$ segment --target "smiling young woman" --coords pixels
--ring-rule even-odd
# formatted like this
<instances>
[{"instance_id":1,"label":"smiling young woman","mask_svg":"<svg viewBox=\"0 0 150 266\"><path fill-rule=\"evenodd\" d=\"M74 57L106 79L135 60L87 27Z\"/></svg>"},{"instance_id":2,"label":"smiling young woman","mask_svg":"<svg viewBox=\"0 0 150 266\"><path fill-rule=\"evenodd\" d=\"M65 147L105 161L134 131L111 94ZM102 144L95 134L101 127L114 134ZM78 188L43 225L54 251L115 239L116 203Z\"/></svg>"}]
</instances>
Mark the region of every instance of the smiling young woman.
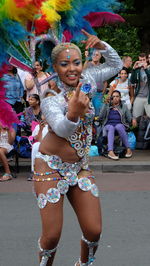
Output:
<instances>
[{"instance_id":1,"label":"smiling young woman","mask_svg":"<svg viewBox=\"0 0 150 266\"><path fill-rule=\"evenodd\" d=\"M42 112L49 126L49 131L45 138L41 142L35 161L34 174L34 185L42 222L42 234L39 240L40 256L40 266L48 266L52 265L62 230L63 218L63 204L65 193L76 214L83 234L81 241L81 254L76 266L89 265L95 260L94 255L96 251L102 228L101 213L98 188L95 182L95 178L88 166L88 153L92 138L92 122L94 115L94 110L91 104L91 98L92 94L96 89L95 81L102 82L108 79L116 74L122 67L122 63L117 53L107 44L101 41L95 36L83 31L87 38L85 42L86 48L92 47L100 50L105 58L105 64L82 72L82 63L81 52L77 46L71 43L63 43L56 46L53 50L51 56L53 66L58 75L57 87L59 88L59 94L51 90L51 95L43 99L41 105Z\"/></svg>"}]
</instances>

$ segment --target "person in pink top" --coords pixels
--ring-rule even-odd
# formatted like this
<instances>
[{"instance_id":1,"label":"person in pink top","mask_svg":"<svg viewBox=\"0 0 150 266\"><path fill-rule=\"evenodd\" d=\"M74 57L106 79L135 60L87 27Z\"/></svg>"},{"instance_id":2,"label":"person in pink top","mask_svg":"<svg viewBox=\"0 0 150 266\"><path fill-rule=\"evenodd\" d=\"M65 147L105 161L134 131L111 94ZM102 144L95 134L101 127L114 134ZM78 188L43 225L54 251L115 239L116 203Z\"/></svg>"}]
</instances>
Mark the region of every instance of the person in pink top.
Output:
<instances>
[{"instance_id":1,"label":"person in pink top","mask_svg":"<svg viewBox=\"0 0 150 266\"><path fill-rule=\"evenodd\" d=\"M46 82L46 83L40 86L40 94L37 87L35 83L36 78L39 83L45 79L50 76L50 74L46 72L43 72L42 65L40 61L35 61L34 68L35 68L35 72L34 75L28 73L25 80L25 84L27 92L26 99L28 101L30 93L31 94L38 94L42 95L44 91L48 89L51 85L50 82Z\"/></svg>"}]
</instances>

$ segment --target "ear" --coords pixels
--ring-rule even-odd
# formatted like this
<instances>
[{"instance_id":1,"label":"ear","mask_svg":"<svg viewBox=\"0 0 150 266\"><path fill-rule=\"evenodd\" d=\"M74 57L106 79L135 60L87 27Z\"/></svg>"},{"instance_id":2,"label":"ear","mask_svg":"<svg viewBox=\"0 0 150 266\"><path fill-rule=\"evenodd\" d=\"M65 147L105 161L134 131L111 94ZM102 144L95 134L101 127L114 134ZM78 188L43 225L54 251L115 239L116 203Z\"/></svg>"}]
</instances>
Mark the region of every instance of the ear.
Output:
<instances>
[{"instance_id":1,"label":"ear","mask_svg":"<svg viewBox=\"0 0 150 266\"><path fill-rule=\"evenodd\" d=\"M54 71L57 72L56 70L57 68L55 63L53 66Z\"/></svg>"}]
</instances>

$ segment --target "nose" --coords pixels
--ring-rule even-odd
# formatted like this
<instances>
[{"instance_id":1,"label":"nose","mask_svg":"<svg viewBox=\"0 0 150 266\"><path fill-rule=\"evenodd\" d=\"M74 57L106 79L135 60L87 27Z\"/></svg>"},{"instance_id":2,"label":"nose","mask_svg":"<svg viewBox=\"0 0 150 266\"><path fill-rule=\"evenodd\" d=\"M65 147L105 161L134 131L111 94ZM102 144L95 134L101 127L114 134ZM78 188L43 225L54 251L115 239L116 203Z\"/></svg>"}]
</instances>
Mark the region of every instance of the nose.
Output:
<instances>
[{"instance_id":1,"label":"nose","mask_svg":"<svg viewBox=\"0 0 150 266\"><path fill-rule=\"evenodd\" d=\"M74 63L73 65L72 62L69 66L69 71L74 71L75 69Z\"/></svg>"}]
</instances>

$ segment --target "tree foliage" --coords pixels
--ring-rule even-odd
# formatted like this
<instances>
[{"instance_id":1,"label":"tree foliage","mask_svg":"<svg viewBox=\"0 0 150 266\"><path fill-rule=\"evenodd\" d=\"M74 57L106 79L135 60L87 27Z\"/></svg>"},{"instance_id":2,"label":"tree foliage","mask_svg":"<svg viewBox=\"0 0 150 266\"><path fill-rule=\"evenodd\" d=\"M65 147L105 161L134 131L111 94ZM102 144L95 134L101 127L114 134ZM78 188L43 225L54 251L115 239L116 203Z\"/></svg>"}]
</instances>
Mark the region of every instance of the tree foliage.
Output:
<instances>
[{"instance_id":1,"label":"tree foliage","mask_svg":"<svg viewBox=\"0 0 150 266\"><path fill-rule=\"evenodd\" d=\"M96 30L99 38L107 42L115 49L116 49L120 56L124 56L127 55L131 56L133 60L136 60L138 55L139 54L141 50L141 46L140 41L138 37L138 32L137 28L133 27L131 27L128 23L124 23L116 26L106 26L102 28L99 28Z\"/></svg>"}]
</instances>

